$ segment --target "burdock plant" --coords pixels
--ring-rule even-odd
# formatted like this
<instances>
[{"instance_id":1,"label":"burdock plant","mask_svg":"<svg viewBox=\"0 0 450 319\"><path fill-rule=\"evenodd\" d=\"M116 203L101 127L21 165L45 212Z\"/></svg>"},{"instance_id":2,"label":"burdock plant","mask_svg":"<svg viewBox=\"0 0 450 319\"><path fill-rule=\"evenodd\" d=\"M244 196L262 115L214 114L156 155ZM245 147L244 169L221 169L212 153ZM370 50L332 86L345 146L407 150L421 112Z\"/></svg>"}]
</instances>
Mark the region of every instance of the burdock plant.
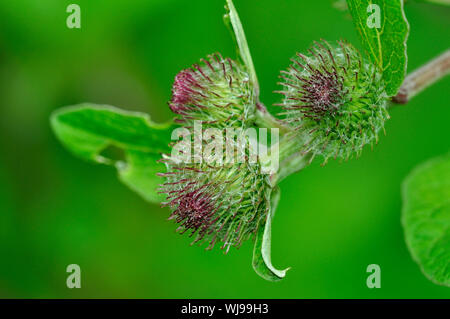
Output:
<instances>
[{"instance_id":1,"label":"burdock plant","mask_svg":"<svg viewBox=\"0 0 450 319\"><path fill-rule=\"evenodd\" d=\"M347 159L355 154L359 156L364 145L368 144L372 145L378 141L378 135L388 117L387 106L388 96L385 91L385 86L382 74L372 63L368 63L362 56L351 44L341 41L332 45L326 41L317 42L305 55L298 52L287 72L283 70L281 76L284 90L279 92L284 95L283 103L279 104L284 110L284 122L295 130L294 134L300 137L299 144L304 140L303 148L305 154L310 153L314 156L321 155L326 163L330 157Z\"/></svg>"},{"instance_id":2,"label":"burdock plant","mask_svg":"<svg viewBox=\"0 0 450 319\"><path fill-rule=\"evenodd\" d=\"M161 189L166 195L166 201L161 204L172 208L172 213L169 219L173 219L179 224L178 231L183 233L187 231L196 238L193 243L206 241L208 244L207 248L212 249L217 242L221 242L221 248L227 252L231 246L239 247L243 241L251 237L257 230L260 224L264 224L267 213L270 206L268 196L272 190L261 171L258 164L250 165L246 163L234 164L224 164L216 167L210 164L193 164L177 163L170 159L166 158L168 172L159 174L166 178L166 182L162 184Z\"/></svg>"},{"instance_id":3,"label":"burdock plant","mask_svg":"<svg viewBox=\"0 0 450 319\"><path fill-rule=\"evenodd\" d=\"M238 127L251 125L255 118L255 114L256 108L252 89L250 79L245 67L238 62L233 61L229 58L223 58L220 53L216 53L187 69L180 72L175 78L172 93L172 98L169 104L171 110L178 115L177 122L186 125L192 125L196 120L210 126L219 127Z\"/></svg>"},{"instance_id":4,"label":"burdock plant","mask_svg":"<svg viewBox=\"0 0 450 319\"><path fill-rule=\"evenodd\" d=\"M379 0L382 16L378 17L379 26L370 22L369 0L346 0L364 49L360 51L346 41L315 41L310 48L295 54L287 70L281 71L279 117L272 116L261 101L258 80L242 26L232 1L227 0L225 21L232 31L238 52L236 60L215 53L175 75L169 107L175 115L175 120L165 124L156 124L145 114L122 111L112 107L87 104L57 110L51 117L52 128L59 139L67 148L82 158L99 163L113 165L117 168L120 180L151 202L158 203L170 210L169 219L177 223L177 231L192 236L193 243L204 244L208 250L217 245L227 252L233 247L238 247L246 240L254 237L253 267L258 274L267 280L276 281L284 277L287 270L278 270L272 265L270 255L271 225L279 198L278 183L286 177L306 167L316 158L321 158L323 165L331 159L345 160L361 154L365 145L374 146L385 129L389 108L398 103L405 103L424 88L449 73L450 55L448 51L405 78L407 62L406 45L409 29L401 0ZM434 214L432 198L448 200L449 161L447 157L433 162L412 175L404 185L405 205L403 219L407 242L413 256L421 265L426 275L439 284L450 285L449 247L448 206L438 206L439 211ZM254 139L245 131L257 128L275 129L280 135L279 141L271 144L268 152L255 154L241 145L251 145ZM104 154L110 146L122 148L126 159L116 161ZM223 130L232 128L239 131L234 138L225 137L225 145L218 142ZM215 133L199 139L195 134L198 125ZM182 138L183 144L171 141L174 135ZM279 165L273 165L274 153ZM423 188L421 180L429 181ZM180 128L183 134L174 134ZM438 181L442 176L447 182ZM237 157L245 160L232 161Z\"/></svg>"}]
</instances>

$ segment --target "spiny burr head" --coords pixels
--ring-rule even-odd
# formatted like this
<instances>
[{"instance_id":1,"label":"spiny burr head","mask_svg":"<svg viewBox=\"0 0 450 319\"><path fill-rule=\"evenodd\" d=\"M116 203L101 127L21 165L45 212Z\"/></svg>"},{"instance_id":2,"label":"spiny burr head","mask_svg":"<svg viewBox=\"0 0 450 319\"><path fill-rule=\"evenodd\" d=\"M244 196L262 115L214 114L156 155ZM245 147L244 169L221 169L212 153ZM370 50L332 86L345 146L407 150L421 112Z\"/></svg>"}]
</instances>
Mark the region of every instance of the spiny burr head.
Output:
<instances>
[{"instance_id":1,"label":"spiny burr head","mask_svg":"<svg viewBox=\"0 0 450 319\"><path fill-rule=\"evenodd\" d=\"M326 163L330 157L347 159L355 154L359 156L364 145L377 143L379 131L384 129L384 123L389 117L387 110L387 97L381 72L373 64L365 62L360 53L349 43L340 41L333 45L325 41L321 41L314 44L307 54L297 54L288 70L281 73L283 91L278 91L284 95L283 103L279 104L284 110L282 114L286 123L294 128L304 153L310 153L314 156L321 155Z\"/></svg>"},{"instance_id":2,"label":"spiny burr head","mask_svg":"<svg viewBox=\"0 0 450 319\"><path fill-rule=\"evenodd\" d=\"M254 121L256 108L249 77L243 66L237 62L227 58L223 58L218 52L196 64L190 68L182 71L176 76L172 91L172 98L169 104L172 111L178 115L177 121L182 124L188 126L197 120L206 125L218 127L239 127L249 125Z\"/></svg>"}]
</instances>

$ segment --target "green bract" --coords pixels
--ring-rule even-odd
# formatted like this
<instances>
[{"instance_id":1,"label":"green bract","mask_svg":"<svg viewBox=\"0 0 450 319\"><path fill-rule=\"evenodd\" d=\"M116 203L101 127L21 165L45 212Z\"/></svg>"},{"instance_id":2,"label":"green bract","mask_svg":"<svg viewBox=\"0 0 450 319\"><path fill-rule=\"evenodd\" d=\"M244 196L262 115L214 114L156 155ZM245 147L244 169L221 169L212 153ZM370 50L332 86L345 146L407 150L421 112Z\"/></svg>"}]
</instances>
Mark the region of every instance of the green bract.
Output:
<instances>
[{"instance_id":1,"label":"green bract","mask_svg":"<svg viewBox=\"0 0 450 319\"><path fill-rule=\"evenodd\" d=\"M285 110L285 122L295 128L295 135L299 137L299 144L305 154L322 155L326 163L330 157L347 159L354 154L359 155L364 145L378 142L378 132L384 128L384 122L389 116L386 109L387 99L382 75L374 65L365 62L360 54L351 44L344 42L338 42L336 46L323 41L314 45L306 55L298 53L288 71L282 71L281 78L285 81L281 83L286 89L280 92L285 96L282 106Z\"/></svg>"}]
</instances>

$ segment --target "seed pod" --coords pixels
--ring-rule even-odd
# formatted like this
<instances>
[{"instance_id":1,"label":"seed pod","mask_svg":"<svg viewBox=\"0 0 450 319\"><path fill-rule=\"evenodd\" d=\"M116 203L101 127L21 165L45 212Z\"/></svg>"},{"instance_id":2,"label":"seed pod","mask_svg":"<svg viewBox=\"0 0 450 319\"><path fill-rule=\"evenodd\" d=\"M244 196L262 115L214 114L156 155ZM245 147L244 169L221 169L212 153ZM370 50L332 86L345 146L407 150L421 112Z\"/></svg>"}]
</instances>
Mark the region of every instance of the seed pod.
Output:
<instances>
[{"instance_id":1,"label":"seed pod","mask_svg":"<svg viewBox=\"0 0 450 319\"><path fill-rule=\"evenodd\" d=\"M180 116L176 120L186 126L192 126L194 121L201 121L203 124L216 127L238 127L251 125L255 118L255 104L248 74L243 66L229 58L225 59L218 53L208 56L208 59L202 59L200 64L196 64L189 69L183 70L176 76L172 91L172 98L169 104L172 111Z\"/></svg>"},{"instance_id":2,"label":"seed pod","mask_svg":"<svg viewBox=\"0 0 450 319\"><path fill-rule=\"evenodd\" d=\"M212 249L217 242L222 242L221 248L227 252L231 246L239 247L243 241L251 237L257 230L261 222L265 220L269 207L268 199L270 195L271 187L268 183L265 175L261 174L261 168L259 163L239 162L225 162L218 165L206 162L198 163L193 163L193 157L191 163L185 163L167 154L162 160L167 168L167 172L158 174L166 178L166 182L161 185L160 192L166 194L166 201L161 205L171 208L172 213L168 219L175 220L179 225L177 231L181 233L190 232L191 237L195 235L194 243L209 243L208 249Z\"/></svg>"},{"instance_id":3,"label":"seed pod","mask_svg":"<svg viewBox=\"0 0 450 319\"><path fill-rule=\"evenodd\" d=\"M387 96L381 73L373 64L365 62L359 52L350 43L339 41L336 46L323 41L314 45L306 55L298 53L296 57L291 60L292 64L287 71L282 71L281 76L285 90L280 92L284 95L284 100L281 105L284 109L284 121L294 128L304 153L310 153L314 156L321 155L326 163L330 157L347 159L354 154L359 155L364 145L378 142L378 132L384 128L384 123L389 117L386 107L387 103Z\"/></svg>"}]
</instances>

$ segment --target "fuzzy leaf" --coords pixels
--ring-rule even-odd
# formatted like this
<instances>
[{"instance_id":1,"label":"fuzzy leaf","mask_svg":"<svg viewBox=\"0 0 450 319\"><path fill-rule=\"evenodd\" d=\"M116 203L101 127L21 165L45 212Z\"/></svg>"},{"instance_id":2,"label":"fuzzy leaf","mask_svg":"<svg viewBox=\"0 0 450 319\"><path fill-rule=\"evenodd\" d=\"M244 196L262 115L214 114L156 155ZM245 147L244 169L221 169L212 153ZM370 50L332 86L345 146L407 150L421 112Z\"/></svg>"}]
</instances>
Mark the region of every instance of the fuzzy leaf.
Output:
<instances>
[{"instance_id":1,"label":"fuzzy leaf","mask_svg":"<svg viewBox=\"0 0 450 319\"><path fill-rule=\"evenodd\" d=\"M280 196L280 192L278 186L272 190L270 202L270 208L265 222L259 228L256 236L256 240L253 252L253 262L252 260L253 267L256 273L263 278L269 281L278 281L284 278L289 268L282 270L278 270L271 264L271 225L278 203Z\"/></svg>"},{"instance_id":2,"label":"fuzzy leaf","mask_svg":"<svg viewBox=\"0 0 450 319\"><path fill-rule=\"evenodd\" d=\"M377 65L383 73L383 77L386 83L386 91L389 96L396 95L405 78L407 67L407 40L409 33L409 25L403 9L403 0L347 0L348 7L353 19L354 24L360 36L364 47L373 63ZM377 25L377 13L381 22Z\"/></svg>"},{"instance_id":3,"label":"fuzzy leaf","mask_svg":"<svg viewBox=\"0 0 450 319\"><path fill-rule=\"evenodd\" d=\"M113 165L117 168L119 177L121 181L148 201L158 203L164 198L155 191L158 186L163 180L155 174L162 171L166 170L163 164L156 162L160 157L160 153L171 151L168 146L171 134L172 124L159 124L153 123L148 115L142 113L125 111L111 106L83 104L63 108L54 112L51 116L51 126L56 136L67 149L82 159L101 164ZM116 160L107 157L102 153L110 147L118 148L123 151L125 160Z\"/></svg>"},{"instance_id":4,"label":"fuzzy leaf","mask_svg":"<svg viewBox=\"0 0 450 319\"><path fill-rule=\"evenodd\" d=\"M442 157L428 161L415 169L406 179L403 185L403 209L402 222L408 247L414 260L419 264L422 271L430 280L437 284L450 286L450 154Z\"/></svg>"}]
</instances>

